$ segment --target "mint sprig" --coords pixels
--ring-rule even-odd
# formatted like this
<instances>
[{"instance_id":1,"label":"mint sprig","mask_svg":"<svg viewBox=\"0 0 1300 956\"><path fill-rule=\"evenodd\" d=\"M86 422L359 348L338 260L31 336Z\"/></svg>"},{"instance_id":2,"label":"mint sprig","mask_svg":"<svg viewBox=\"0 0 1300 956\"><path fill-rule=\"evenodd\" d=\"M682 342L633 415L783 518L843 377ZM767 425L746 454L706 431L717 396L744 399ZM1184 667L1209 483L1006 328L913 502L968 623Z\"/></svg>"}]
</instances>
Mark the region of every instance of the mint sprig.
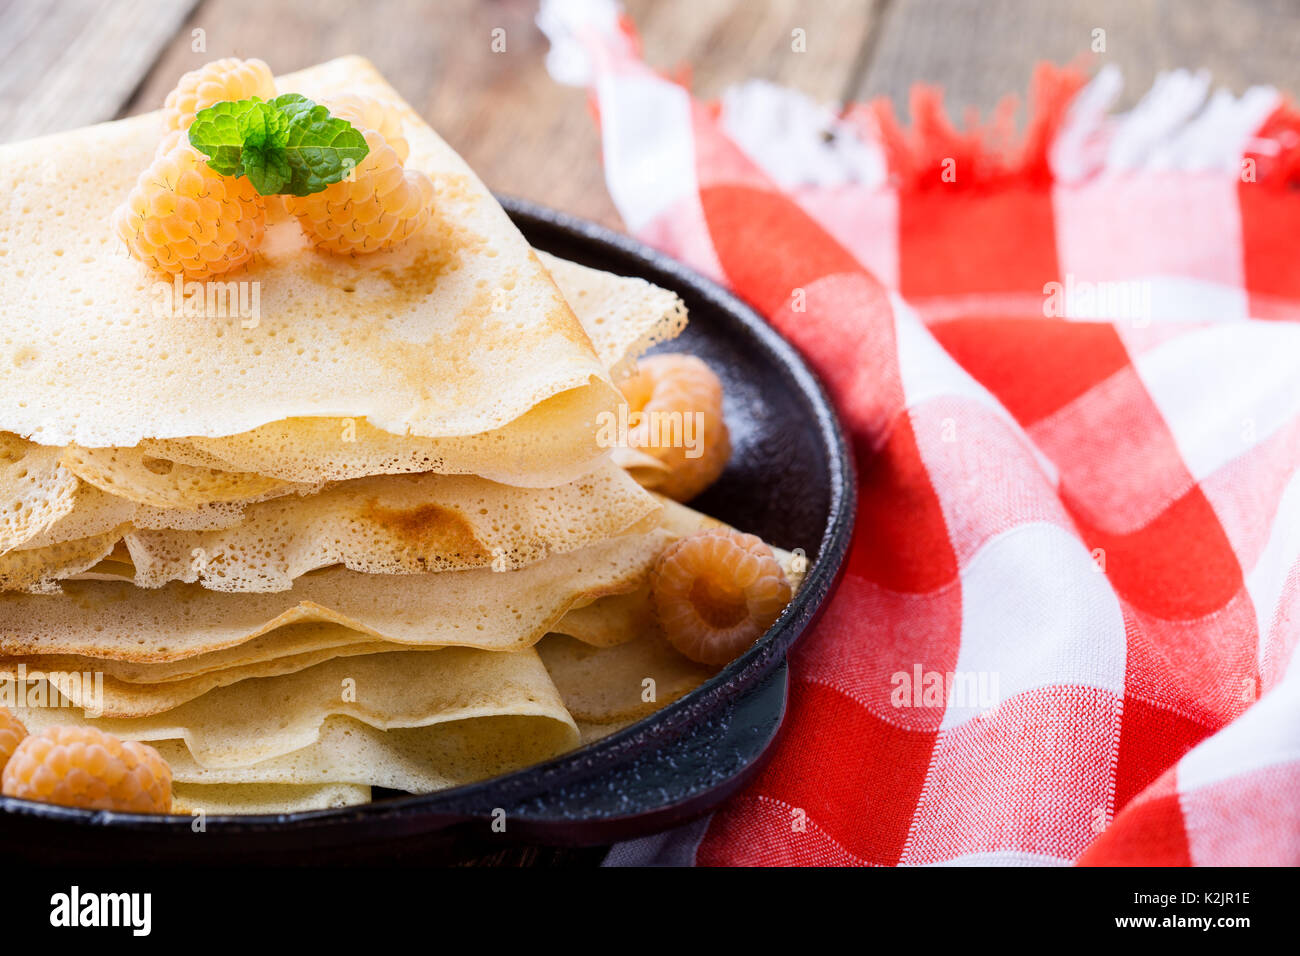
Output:
<instances>
[{"instance_id":1,"label":"mint sprig","mask_svg":"<svg viewBox=\"0 0 1300 956\"><path fill-rule=\"evenodd\" d=\"M209 158L208 165L222 175L246 177L260 195L286 194L303 197L320 191L344 178L369 152L363 134L345 120L330 116L328 109L298 94L284 94L268 102L256 97L217 103L199 112L189 130L189 143Z\"/></svg>"}]
</instances>

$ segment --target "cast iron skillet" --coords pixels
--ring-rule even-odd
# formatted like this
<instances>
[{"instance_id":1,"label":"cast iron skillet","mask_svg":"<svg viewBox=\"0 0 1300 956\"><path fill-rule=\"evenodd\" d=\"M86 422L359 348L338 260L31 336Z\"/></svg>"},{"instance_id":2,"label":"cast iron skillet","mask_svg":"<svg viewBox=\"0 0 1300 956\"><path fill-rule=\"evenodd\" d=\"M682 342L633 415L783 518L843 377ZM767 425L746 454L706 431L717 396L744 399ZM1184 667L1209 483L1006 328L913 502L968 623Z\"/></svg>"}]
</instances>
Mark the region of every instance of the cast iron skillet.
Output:
<instances>
[{"instance_id":1,"label":"cast iron skillet","mask_svg":"<svg viewBox=\"0 0 1300 956\"><path fill-rule=\"evenodd\" d=\"M631 727L555 760L494 779L425 796L391 795L360 807L282 815L208 817L203 833L188 819L86 811L0 798L0 844L8 854L45 862L394 862L438 862L520 841L573 846L607 843L667 828L709 811L756 773L783 720L786 696L785 653L815 619L839 578L851 534L855 504L854 471L844 436L821 386L792 349L744 304L712 282L648 247L589 222L518 200L501 202L532 245L590 266L645 279L678 292L690 311L688 330L667 348L701 355L723 378L734 453L723 477L692 505L786 549L802 548L809 562L805 585L779 620L754 647L699 689Z\"/></svg>"}]
</instances>

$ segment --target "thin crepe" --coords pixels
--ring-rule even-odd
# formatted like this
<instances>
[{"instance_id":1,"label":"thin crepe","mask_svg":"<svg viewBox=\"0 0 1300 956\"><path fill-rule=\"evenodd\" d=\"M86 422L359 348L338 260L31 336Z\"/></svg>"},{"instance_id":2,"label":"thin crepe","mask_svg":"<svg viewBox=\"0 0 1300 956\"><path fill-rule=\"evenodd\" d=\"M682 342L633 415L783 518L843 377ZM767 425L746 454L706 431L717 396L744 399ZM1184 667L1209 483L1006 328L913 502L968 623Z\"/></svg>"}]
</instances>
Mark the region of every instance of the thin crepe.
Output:
<instances>
[{"instance_id":1,"label":"thin crepe","mask_svg":"<svg viewBox=\"0 0 1300 956\"><path fill-rule=\"evenodd\" d=\"M622 376L649 347L679 335L686 323L686 310L680 299L673 293L638 278L624 277L589 268L541 252L537 253L590 338L600 362L614 374ZM210 502L249 502L274 491L307 494L319 489L317 485L284 481L255 474L228 472L217 468L183 464L148 455L142 447L129 448L65 449L62 464L83 480L115 496L160 508L190 508Z\"/></svg>"},{"instance_id":2,"label":"thin crepe","mask_svg":"<svg viewBox=\"0 0 1300 956\"><path fill-rule=\"evenodd\" d=\"M60 449L40 446L12 434L0 432L0 555L32 539L74 509L78 481L59 464Z\"/></svg>"},{"instance_id":3,"label":"thin crepe","mask_svg":"<svg viewBox=\"0 0 1300 956\"><path fill-rule=\"evenodd\" d=\"M515 570L553 555L571 552L617 535L653 528L661 506L621 469L606 460L594 473L553 489L520 489L474 477L430 474L387 476L342 482L308 498L279 498L246 507L243 521L231 528L201 531L133 530L125 536L137 587L154 588L172 581L196 582L212 590L248 592L286 591L302 574L334 564L373 574L410 574L490 567L497 571Z\"/></svg>"},{"instance_id":4,"label":"thin crepe","mask_svg":"<svg viewBox=\"0 0 1300 956\"><path fill-rule=\"evenodd\" d=\"M676 338L687 325L687 312L684 304L676 294L635 277L622 277L588 267L539 251L538 255L593 342L597 354L616 380L632 371L636 360L652 346Z\"/></svg>"},{"instance_id":5,"label":"thin crepe","mask_svg":"<svg viewBox=\"0 0 1300 956\"><path fill-rule=\"evenodd\" d=\"M148 455L143 448L64 449L60 467L54 451L0 433L0 450L6 439L27 460L42 459L49 479L66 483L63 499L46 509L43 519L26 522L7 537L9 547L0 547L0 589L39 587L91 570L112 553L116 534L142 533L126 541L147 568L141 575L130 561L117 557L111 571L143 586L155 586L168 580L199 580L217 587L246 578L251 568L222 567L223 574L209 575L206 568L228 539L221 535L216 543L200 540L197 532L231 528L240 523L246 506L294 494L307 497L320 491L322 483L293 483L258 475L183 464ZM685 322L685 309L676 295L639 279L616 276L539 253L592 339L600 361L612 369L628 366L649 346L679 333ZM629 502L630 482L616 489L607 478L591 488L592 474L577 480L592 497L586 519L575 523L568 539L590 541L599 536L597 517L607 526L620 514L647 513L648 497ZM433 567L481 566L484 554L500 557L508 568L535 558L512 560L512 549L499 542L485 545L479 542L477 563L441 553L410 555ZM474 493L500 497L499 486L484 479L462 478L456 487L462 501ZM279 588L314 565L301 551L296 556L297 570L279 572ZM14 487L12 500L22 502L21 510L42 507L28 488ZM522 493L514 494L517 504L540 511L548 509L549 488L531 505ZM353 563L342 557L342 563L367 570L371 562L363 556ZM598 464L593 474L609 475L609 462ZM434 498L430 503L441 509L457 505ZM595 490L619 492L613 496L597 497ZM67 471L85 481L79 489ZM0 493L5 492L4 471L0 469ZM286 568L291 559L282 554L279 566ZM290 502L280 502L280 512L295 506ZM5 557L12 547L24 552ZM263 580L258 589L276 585ZM399 488L403 478L391 479Z\"/></svg>"},{"instance_id":6,"label":"thin crepe","mask_svg":"<svg viewBox=\"0 0 1300 956\"><path fill-rule=\"evenodd\" d=\"M284 626L242 643L193 656L159 662L140 662L63 654L0 657L0 676L15 676L20 666L28 676L49 672L104 674L104 678L128 684L159 686L189 682L197 678L230 672L258 676L295 669L280 664L290 658L304 666L332 656L369 653L378 648L409 649L413 645L382 642L372 635L330 622L309 622ZM611 595L569 610L553 627L555 632L572 636L594 646L610 646L634 638L654 612L638 590L627 595ZM585 622L595 617L607 622L620 621L621 629L615 635L612 625L602 625L598 634ZM268 664L281 669L258 674L256 668Z\"/></svg>"},{"instance_id":7,"label":"thin crepe","mask_svg":"<svg viewBox=\"0 0 1300 956\"><path fill-rule=\"evenodd\" d=\"M151 716L173 709L210 691L246 680L294 673L336 658L414 650L413 646L376 639L371 635L332 623L295 624L233 647L171 662L144 664L71 655L42 655L0 658L0 680L47 680L58 689L66 701L85 710L87 716L125 718ZM659 636L652 609L645 601L626 602L626 597L640 595L642 588L632 595L603 597L587 607L572 609L556 622L550 640L571 634L586 635L584 624L571 624L569 619L606 605L615 607L606 615L623 623L617 639L593 647L620 645L643 635ZM439 645L424 645L420 649L437 650Z\"/></svg>"},{"instance_id":8,"label":"thin crepe","mask_svg":"<svg viewBox=\"0 0 1300 956\"><path fill-rule=\"evenodd\" d=\"M238 767L204 767L178 739L154 743L170 765L175 779L185 785L317 785L346 782L423 794L492 777L547 760L579 745L580 736L574 723L511 714L443 722L421 727L380 730L346 716L334 716L323 721L317 741L288 754Z\"/></svg>"},{"instance_id":9,"label":"thin crepe","mask_svg":"<svg viewBox=\"0 0 1300 956\"><path fill-rule=\"evenodd\" d=\"M165 509L192 509L206 504L247 502L289 491L309 493L319 489L317 485L286 482L265 476L184 465L148 456L139 447L89 449L73 446L62 451L61 463L80 479L108 494L142 504Z\"/></svg>"},{"instance_id":10,"label":"thin crepe","mask_svg":"<svg viewBox=\"0 0 1300 956\"><path fill-rule=\"evenodd\" d=\"M330 716L345 715L377 729L425 727L438 723L504 715L529 718L547 725L544 734L577 742L577 730L535 650L501 653L462 648L449 648L432 652L411 651L337 659L284 676L247 680L217 689L162 714L134 719L89 718L72 708L25 706L13 690L7 692L16 704L11 708L32 733L59 724L88 724L122 738L145 741L181 740L198 765L211 768L243 767L307 747L318 739L322 725ZM340 779L284 782L364 782Z\"/></svg>"},{"instance_id":11,"label":"thin crepe","mask_svg":"<svg viewBox=\"0 0 1300 956\"><path fill-rule=\"evenodd\" d=\"M295 658L336 648L347 650L354 646L378 644L373 636L330 622L310 622L286 626L234 646L172 661L146 663L73 655L31 655L0 658L0 676L13 677L21 666L28 676L51 671L69 673L102 673L105 678L132 684L159 685L187 681L207 675L227 671L237 671L286 658ZM391 645L400 649L410 645Z\"/></svg>"},{"instance_id":12,"label":"thin crepe","mask_svg":"<svg viewBox=\"0 0 1300 956\"><path fill-rule=\"evenodd\" d=\"M612 647L634 639L656 617L649 584L645 582L636 589L625 594L610 596L583 606L572 608L554 628L557 633L569 636L593 647Z\"/></svg>"},{"instance_id":13,"label":"thin crepe","mask_svg":"<svg viewBox=\"0 0 1300 956\"><path fill-rule=\"evenodd\" d=\"M370 786L347 784L289 785L259 784L214 785L189 783L174 783L172 813L179 815L252 815L293 813L346 807L371 802Z\"/></svg>"},{"instance_id":14,"label":"thin crepe","mask_svg":"<svg viewBox=\"0 0 1300 956\"><path fill-rule=\"evenodd\" d=\"M608 647L594 647L562 634L549 634L538 646L537 650L570 713L577 722L600 724L637 720L647 716L699 686L715 674L715 670L689 660L672 648L655 626L649 626L623 643Z\"/></svg>"},{"instance_id":15,"label":"thin crepe","mask_svg":"<svg viewBox=\"0 0 1300 956\"><path fill-rule=\"evenodd\" d=\"M621 535L569 554L558 554L518 570L501 573L487 568L434 574L390 575L368 574L335 567L306 574L287 592L250 594L217 592L186 584L170 584L155 590L140 590L129 584L105 581L65 582L63 595L0 593L0 654L13 656L67 654L144 663L173 661L235 646L288 625L316 621L332 622L383 640L416 645L450 645L509 650L531 647L568 610L609 594L624 593L640 585L671 536L659 529L648 533Z\"/></svg>"},{"instance_id":16,"label":"thin crepe","mask_svg":"<svg viewBox=\"0 0 1300 956\"><path fill-rule=\"evenodd\" d=\"M415 792L427 792L474 781L529 765L640 720L700 685L715 672L682 658L653 630L614 648L589 648L560 635L549 635L537 650L575 725L572 729L562 722L543 723L524 717L504 716L441 722L421 727L382 730L347 716L331 716L323 721L317 739L306 746L278 756L241 765L206 766L180 738L153 742L169 763L176 780L186 784L237 786L302 785L348 782Z\"/></svg>"},{"instance_id":17,"label":"thin crepe","mask_svg":"<svg viewBox=\"0 0 1300 956\"><path fill-rule=\"evenodd\" d=\"M567 638L551 635L539 647L550 674L575 721L576 733L561 721L543 722L525 717L502 716L439 722L428 726L381 730L347 716L330 716L322 724L316 741L283 755L238 766L205 767L180 739L153 742L168 761L179 788L198 785L231 787L320 786L344 782L422 793L463 784L527 766L604 736L649 715L704 682L713 672L683 659L656 635L642 636L613 649L571 648ZM654 679L654 699L646 700L646 678Z\"/></svg>"},{"instance_id":18,"label":"thin crepe","mask_svg":"<svg viewBox=\"0 0 1300 956\"><path fill-rule=\"evenodd\" d=\"M426 439L408 470L476 473L551 483L550 467L578 474L600 454L591 424L598 412L614 410L620 398L581 325L524 239L474 173L397 95L365 60L352 56L278 79L279 88L318 98L345 91L379 96L397 104L411 150L408 164L431 175L437 188L433 222L397 250L352 259L314 252L292 219L272 224L253 264L224 278L226 293L244 293L248 315L214 301L215 315L185 316L162 307L171 286L126 255L110 227L111 213L149 162L164 129L158 112L0 148L0 230L9 238L5 270L0 272L0 321L7 329L0 393L0 429L52 446L130 447L146 439L197 439L235 471L277 475L239 464L244 437L264 427L284 430L281 454L318 480L377 473L346 439L352 424L396 438ZM324 445L297 441L299 422L331 422ZM258 315L250 314L253 291L258 295Z\"/></svg>"},{"instance_id":19,"label":"thin crepe","mask_svg":"<svg viewBox=\"0 0 1300 956\"><path fill-rule=\"evenodd\" d=\"M0 680L48 681L67 702L81 708L86 716L130 719L153 716L174 709L211 691L247 680L293 674L327 661L367 654L410 651L408 646L387 642L361 639L347 644L339 644L294 654L280 655L261 661L209 671L201 675L153 684L122 681L103 671L90 668L79 669L33 668L25 663L15 664L11 658L0 663ZM440 648L427 648L431 653Z\"/></svg>"}]
</instances>

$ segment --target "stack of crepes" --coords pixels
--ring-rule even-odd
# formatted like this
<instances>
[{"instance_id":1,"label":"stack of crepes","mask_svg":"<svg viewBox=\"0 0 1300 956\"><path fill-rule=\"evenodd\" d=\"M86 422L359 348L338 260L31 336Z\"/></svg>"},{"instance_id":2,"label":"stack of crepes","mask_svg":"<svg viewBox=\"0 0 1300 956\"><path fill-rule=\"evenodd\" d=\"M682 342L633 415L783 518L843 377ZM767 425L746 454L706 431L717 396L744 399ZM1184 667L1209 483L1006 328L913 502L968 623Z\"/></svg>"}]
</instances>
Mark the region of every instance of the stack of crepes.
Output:
<instances>
[{"instance_id":1,"label":"stack of crepes","mask_svg":"<svg viewBox=\"0 0 1300 956\"><path fill-rule=\"evenodd\" d=\"M172 768L176 810L268 813L365 802L375 786L420 793L482 778L548 758L641 717L695 687L713 672L678 655L657 631L646 578L666 543L715 522L642 488L599 441L597 423L624 400L616 384L650 345L675 337L686 323L684 305L670 292L534 252L469 168L362 59L344 58L277 80L278 88L322 100L343 92L382 98L400 109L412 165L433 177L437 198L433 223L399 249L362 258L330 257L311 250L291 222L273 220L257 262L230 277L260 314L234 313L239 289L230 285L225 315L180 315L157 306L172 284L127 256L107 223L163 135L158 113L2 148L0 416L0 698L31 730L82 723L157 747Z\"/></svg>"}]
</instances>

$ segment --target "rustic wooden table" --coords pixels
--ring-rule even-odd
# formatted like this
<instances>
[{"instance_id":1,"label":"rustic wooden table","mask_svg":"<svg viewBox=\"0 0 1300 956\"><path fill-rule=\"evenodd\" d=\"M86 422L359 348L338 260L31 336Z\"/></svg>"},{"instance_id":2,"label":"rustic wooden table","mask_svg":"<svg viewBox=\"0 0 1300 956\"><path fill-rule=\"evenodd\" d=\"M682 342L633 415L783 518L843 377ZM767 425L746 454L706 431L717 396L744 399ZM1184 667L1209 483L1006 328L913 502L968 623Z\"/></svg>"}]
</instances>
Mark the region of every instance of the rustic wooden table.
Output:
<instances>
[{"instance_id":1,"label":"rustic wooden table","mask_svg":"<svg viewBox=\"0 0 1300 956\"><path fill-rule=\"evenodd\" d=\"M182 73L220 56L261 57L282 73L350 52L366 55L493 188L619 227L604 185L597 136L583 91L554 84L543 67L548 44L534 25L535 0L0 0L0 141L16 140L157 108ZM1289 0L816 0L624 0L650 63L666 71L689 65L693 89L708 97L745 78L760 77L797 87L819 100L841 102L888 95L904 117L908 88L916 81L943 84L954 116L971 106L987 111L1004 93L1023 90L1036 60L1081 61L1090 69L1114 62L1124 70L1129 105L1161 70L1180 66L1209 68L1217 82L1237 92L1258 82L1300 91L1300 3ZM503 851L470 863L587 865L600 860L603 849ZM490 47L494 29L505 29L506 51L494 54ZM793 52L790 40L795 28L805 30L806 52ZM1105 30L1105 52L1091 53L1095 30Z\"/></svg>"},{"instance_id":2,"label":"rustic wooden table","mask_svg":"<svg viewBox=\"0 0 1300 956\"><path fill-rule=\"evenodd\" d=\"M364 53L494 188L616 226L619 220L604 188L597 135L583 91L552 83L542 64L548 45L534 24L535 0L0 0L0 142L157 108L180 74L220 55L259 56L281 73L346 53ZM942 83L955 116L971 105L987 111L1005 92L1024 90L1035 60L1071 61L1082 53L1089 68L1111 61L1123 67L1130 104L1159 70L1180 66L1209 68L1217 81L1238 92L1256 82L1300 91L1300 4L1292 0L832 0L624 0L641 33L648 61L665 70L688 65L696 91L715 96L731 83L756 76L795 86L821 100L840 102L887 95L905 116L907 90L916 81ZM794 28L805 30L807 50L796 54L789 42ZM506 52L491 52L492 30L505 29ZM1090 53L1094 30L1105 30L1105 53Z\"/></svg>"}]
</instances>

